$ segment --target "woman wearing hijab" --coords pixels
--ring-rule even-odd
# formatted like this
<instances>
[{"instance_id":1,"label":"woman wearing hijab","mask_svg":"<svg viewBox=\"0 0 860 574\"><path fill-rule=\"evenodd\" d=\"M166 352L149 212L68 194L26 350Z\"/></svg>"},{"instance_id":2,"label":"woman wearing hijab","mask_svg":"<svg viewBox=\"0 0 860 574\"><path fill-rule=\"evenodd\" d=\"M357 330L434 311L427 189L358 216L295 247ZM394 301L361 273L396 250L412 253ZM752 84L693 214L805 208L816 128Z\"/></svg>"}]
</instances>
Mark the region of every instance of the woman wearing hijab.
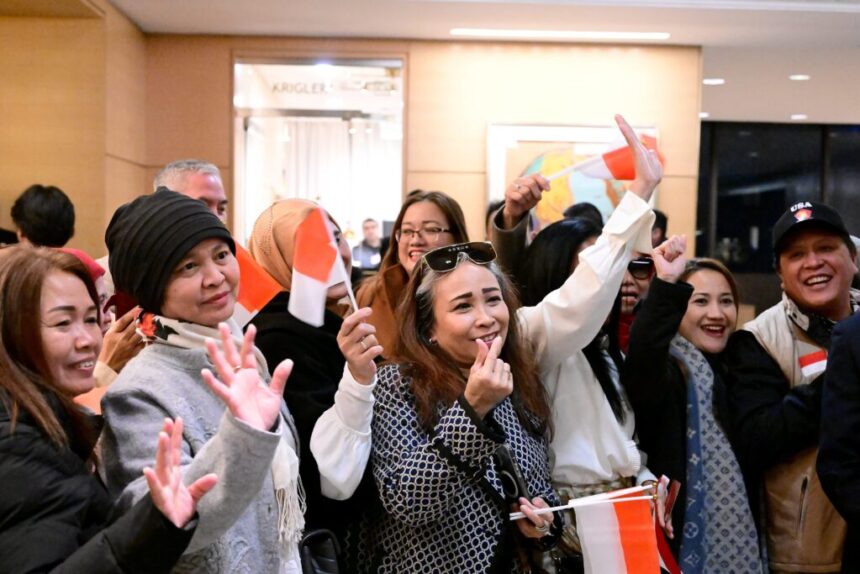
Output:
<instances>
[{"instance_id":1,"label":"woman wearing hijab","mask_svg":"<svg viewBox=\"0 0 860 574\"><path fill-rule=\"evenodd\" d=\"M256 343L271 366L289 358L294 362L290 382L284 389L284 398L295 420L302 452L315 454L302 456L300 472L307 496L306 530L324 528L332 531L345 547L347 531L355 531L367 500L375 497L370 476L353 496L363 477L370 451L370 423L372 412L375 365L374 360L382 351L374 336L375 327L362 321L370 315L370 309L363 309L342 320L341 314L348 287L344 282L328 287L323 324L319 327L307 324L288 312L291 291L296 232L303 221L320 206L306 200L290 199L274 203L259 216L249 242L249 251L258 264L278 282L283 290L256 315L252 322L257 330ZM325 213L326 219L330 224L348 275L351 264L350 250L336 223ZM349 558L343 561L346 568L351 568L354 561ZM347 556L355 549L347 547Z\"/></svg>"},{"instance_id":2,"label":"woman wearing hijab","mask_svg":"<svg viewBox=\"0 0 860 574\"><path fill-rule=\"evenodd\" d=\"M141 497L145 486L138 477L141 467L153 456L153 445L144 437L166 417L182 416L186 423L182 443L182 465L189 478L216 471L221 481L198 508L200 524L176 572L250 572L268 574L300 571L297 545L301 537L304 505L298 472L297 439L281 395L291 367L288 361L276 367L270 386L267 363L254 344L254 327L244 337L232 317L240 278L233 239L221 222L200 202L162 188L156 193L133 200L116 211L106 233L111 271L117 289L133 297L143 310L138 321L149 342L146 348L122 370L102 402L106 425L102 445L106 480L112 493L126 506Z\"/></svg>"}]
</instances>

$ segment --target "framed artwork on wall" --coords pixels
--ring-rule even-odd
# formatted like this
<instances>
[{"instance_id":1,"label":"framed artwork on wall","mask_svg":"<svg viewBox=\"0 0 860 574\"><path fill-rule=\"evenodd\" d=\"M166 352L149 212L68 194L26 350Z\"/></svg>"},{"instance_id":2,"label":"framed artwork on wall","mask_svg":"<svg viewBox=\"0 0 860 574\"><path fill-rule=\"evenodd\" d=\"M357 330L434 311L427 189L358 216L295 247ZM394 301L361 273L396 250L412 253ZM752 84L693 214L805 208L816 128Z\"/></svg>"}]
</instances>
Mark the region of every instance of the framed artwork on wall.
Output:
<instances>
[{"instance_id":1,"label":"framed artwork on wall","mask_svg":"<svg viewBox=\"0 0 860 574\"><path fill-rule=\"evenodd\" d=\"M489 124L487 131L487 177L489 202L503 199L506 186L517 177L537 173L549 177L582 162L626 144L617 126L589 126ZM630 182L613 179L601 179L588 176L578 171L571 171L551 181L551 188L532 212L532 228L534 232L551 223L562 219L564 210L574 203L589 202L596 206L606 220L622 198ZM638 134L659 138L655 127L633 127Z\"/></svg>"}]
</instances>

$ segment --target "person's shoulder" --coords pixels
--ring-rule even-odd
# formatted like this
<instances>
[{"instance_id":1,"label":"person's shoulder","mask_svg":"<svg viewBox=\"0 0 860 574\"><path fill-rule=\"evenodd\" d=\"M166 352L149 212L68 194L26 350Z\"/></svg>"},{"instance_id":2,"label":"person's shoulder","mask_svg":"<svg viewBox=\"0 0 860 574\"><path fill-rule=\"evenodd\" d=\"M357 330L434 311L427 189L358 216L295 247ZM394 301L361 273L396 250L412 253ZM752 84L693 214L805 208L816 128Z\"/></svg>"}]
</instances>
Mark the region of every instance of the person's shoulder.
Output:
<instances>
[{"instance_id":1,"label":"person's shoulder","mask_svg":"<svg viewBox=\"0 0 860 574\"><path fill-rule=\"evenodd\" d=\"M860 333L860 312L857 312L841 321L836 325L835 331L843 335Z\"/></svg>"}]
</instances>

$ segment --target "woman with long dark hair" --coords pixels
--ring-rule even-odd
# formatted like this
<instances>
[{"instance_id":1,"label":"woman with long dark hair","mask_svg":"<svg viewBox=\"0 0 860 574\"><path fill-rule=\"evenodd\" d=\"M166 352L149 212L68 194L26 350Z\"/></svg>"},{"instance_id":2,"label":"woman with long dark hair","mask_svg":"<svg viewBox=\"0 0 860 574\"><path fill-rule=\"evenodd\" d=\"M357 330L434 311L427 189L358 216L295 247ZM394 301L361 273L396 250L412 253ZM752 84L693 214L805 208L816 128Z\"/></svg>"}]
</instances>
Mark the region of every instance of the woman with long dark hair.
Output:
<instances>
[{"instance_id":1,"label":"woman with long dark hair","mask_svg":"<svg viewBox=\"0 0 860 574\"><path fill-rule=\"evenodd\" d=\"M731 334L735 331L738 311L738 290L731 272L720 261L705 258L685 260L685 238L674 236L654 250L656 277L632 327L629 348L622 379L636 417L641 447L648 453L648 466L654 471L680 480L683 484L671 518L679 535L670 544L678 554L680 566L706 574L728 572L758 574L764 571L759 549L756 525L738 460L730 443L726 385L728 375L721 358Z\"/></svg>"},{"instance_id":2,"label":"woman with long dark hair","mask_svg":"<svg viewBox=\"0 0 860 574\"><path fill-rule=\"evenodd\" d=\"M592 221L583 219L564 220L551 225L540 232L528 249L520 276L524 280L523 303L537 309L553 301L564 301L569 309L562 322L552 325L559 350L553 355L537 354L541 382L549 396L555 433L550 445L553 484L563 503L571 499L632 486L655 478L648 470L636 443L634 416L618 381L622 358L610 315L618 316L618 290L634 249L647 249L650 244L651 211L646 202L663 174L659 162L641 146L625 122L618 121L637 157L637 178L602 230ZM582 572L581 544L576 533L574 513L569 512L563 535L546 566L560 572Z\"/></svg>"},{"instance_id":3,"label":"woman with long dark hair","mask_svg":"<svg viewBox=\"0 0 860 574\"><path fill-rule=\"evenodd\" d=\"M214 475L206 475L185 488L179 474L179 443L183 421L160 421L161 434L156 431L146 437L155 445L155 469L143 470L150 493L116 521L111 500L100 480L93 473L97 458L93 450L99 431L96 419L73 403L74 398L93 389L95 364L101 347L98 295L87 270L74 256L48 249L11 247L0 253L0 490L0 572L40 572L58 570L73 572L169 572L194 534L196 503L215 483Z\"/></svg>"},{"instance_id":4,"label":"woman with long dark hair","mask_svg":"<svg viewBox=\"0 0 860 574\"><path fill-rule=\"evenodd\" d=\"M372 468L385 512L374 525L371 570L380 572L475 573L524 571L518 551L545 547L554 543L560 523L533 513L534 508L555 501L549 481L546 442L549 420L549 407L517 320L511 315L519 308L512 286L493 261L496 254L488 242L450 245L427 253L410 278L398 316L401 326L393 363L380 368L372 426ZM521 507L528 518L513 524L507 519L511 508Z\"/></svg>"}]
</instances>

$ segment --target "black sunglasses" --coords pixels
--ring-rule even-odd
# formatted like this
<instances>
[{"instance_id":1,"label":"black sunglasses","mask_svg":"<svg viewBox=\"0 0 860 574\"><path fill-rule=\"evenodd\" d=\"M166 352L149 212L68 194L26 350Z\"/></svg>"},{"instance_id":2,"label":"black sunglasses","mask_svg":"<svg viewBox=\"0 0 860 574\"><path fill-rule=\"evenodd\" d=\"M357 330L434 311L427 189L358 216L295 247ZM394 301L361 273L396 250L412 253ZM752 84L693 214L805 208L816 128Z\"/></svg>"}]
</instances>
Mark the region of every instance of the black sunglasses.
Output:
<instances>
[{"instance_id":1,"label":"black sunglasses","mask_svg":"<svg viewBox=\"0 0 860 574\"><path fill-rule=\"evenodd\" d=\"M636 259L631 260L628 265L628 271L635 279L642 280L650 279L654 272L654 263L652 258L648 257L641 257Z\"/></svg>"},{"instance_id":2,"label":"black sunglasses","mask_svg":"<svg viewBox=\"0 0 860 574\"><path fill-rule=\"evenodd\" d=\"M476 264L483 265L490 263L496 259L496 253L491 243L487 242L471 242L448 245L444 247L438 248L428 252L423 256L423 260L431 270L438 272L446 272L455 269L461 259L461 253L472 262Z\"/></svg>"}]
</instances>

